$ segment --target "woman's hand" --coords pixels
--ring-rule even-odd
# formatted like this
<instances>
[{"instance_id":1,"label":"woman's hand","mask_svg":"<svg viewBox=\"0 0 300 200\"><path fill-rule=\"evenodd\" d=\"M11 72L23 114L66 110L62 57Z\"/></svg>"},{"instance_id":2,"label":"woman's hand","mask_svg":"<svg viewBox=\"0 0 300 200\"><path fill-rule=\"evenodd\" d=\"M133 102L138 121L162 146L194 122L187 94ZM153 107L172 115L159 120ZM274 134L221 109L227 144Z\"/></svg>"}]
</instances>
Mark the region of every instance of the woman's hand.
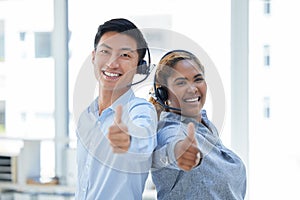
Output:
<instances>
[{"instance_id":1,"label":"woman's hand","mask_svg":"<svg viewBox=\"0 0 300 200\"><path fill-rule=\"evenodd\" d=\"M198 165L201 159L201 153L197 145L197 141L195 137L195 128L193 123L189 123L188 126L188 133L187 137L183 140L179 141L175 146L175 150L174 151L177 162L178 167L186 171L188 171Z\"/></svg>"}]
</instances>

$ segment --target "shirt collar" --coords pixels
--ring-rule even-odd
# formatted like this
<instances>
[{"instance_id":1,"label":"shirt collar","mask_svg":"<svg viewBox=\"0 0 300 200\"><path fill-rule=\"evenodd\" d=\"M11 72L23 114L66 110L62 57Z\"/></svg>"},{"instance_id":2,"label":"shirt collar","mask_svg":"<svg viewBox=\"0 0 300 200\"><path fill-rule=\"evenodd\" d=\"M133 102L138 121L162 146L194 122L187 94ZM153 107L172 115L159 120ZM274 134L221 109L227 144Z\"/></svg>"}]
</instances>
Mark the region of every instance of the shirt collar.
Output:
<instances>
[{"instance_id":1,"label":"shirt collar","mask_svg":"<svg viewBox=\"0 0 300 200\"><path fill-rule=\"evenodd\" d=\"M116 106L119 105L125 105L130 101L135 98L135 95L131 88L129 90L118 98L112 105L107 108L108 109L115 111ZM89 108L89 112L91 112L96 115L98 115L99 111L98 96L92 103Z\"/></svg>"},{"instance_id":2,"label":"shirt collar","mask_svg":"<svg viewBox=\"0 0 300 200\"><path fill-rule=\"evenodd\" d=\"M115 108L119 105L125 105L133 99L135 98L134 91L133 93L132 89L129 89L129 90L118 98L109 108L111 108L114 112L115 110Z\"/></svg>"},{"instance_id":3,"label":"shirt collar","mask_svg":"<svg viewBox=\"0 0 300 200\"><path fill-rule=\"evenodd\" d=\"M193 118L180 115L172 112L168 112L162 111L161 115L160 116L160 120L166 120L167 118L173 120L171 119L176 120L177 120L187 124L190 122L196 123L197 125L198 121L197 121ZM202 121L203 119L206 124L208 122L207 113L206 115L206 110L201 110Z\"/></svg>"}]
</instances>

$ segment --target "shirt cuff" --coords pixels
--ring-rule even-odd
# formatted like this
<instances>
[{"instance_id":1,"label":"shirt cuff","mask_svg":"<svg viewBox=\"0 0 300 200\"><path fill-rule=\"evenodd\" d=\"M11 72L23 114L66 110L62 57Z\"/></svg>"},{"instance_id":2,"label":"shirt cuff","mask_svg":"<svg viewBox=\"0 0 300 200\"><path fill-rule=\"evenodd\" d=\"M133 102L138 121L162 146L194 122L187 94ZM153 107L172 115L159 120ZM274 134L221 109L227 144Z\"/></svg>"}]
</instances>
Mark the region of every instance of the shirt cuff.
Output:
<instances>
[{"instance_id":1,"label":"shirt cuff","mask_svg":"<svg viewBox=\"0 0 300 200\"><path fill-rule=\"evenodd\" d=\"M184 140L184 136L183 138L178 138L167 145L167 154L168 162L169 164L177 169L180 169L177 164L177 160L175 154L175 147L178 142Z\"/></svg>"}]
</instances>

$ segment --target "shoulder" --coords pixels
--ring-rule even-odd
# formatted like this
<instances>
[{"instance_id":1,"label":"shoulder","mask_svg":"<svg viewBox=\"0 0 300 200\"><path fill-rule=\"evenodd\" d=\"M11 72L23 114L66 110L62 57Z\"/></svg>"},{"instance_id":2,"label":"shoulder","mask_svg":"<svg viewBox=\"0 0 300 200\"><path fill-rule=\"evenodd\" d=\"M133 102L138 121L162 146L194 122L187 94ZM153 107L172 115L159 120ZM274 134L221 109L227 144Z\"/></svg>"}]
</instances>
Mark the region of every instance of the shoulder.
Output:
<instances>
[{"instance_id":1,"label":"shoulder","mask_svg":"<svg viewBox=\"0 0 300 200\"><path fill-rule=\"evenodd\" d=\"M169 119L163 119L165 120L160 120L158 123L158 131L167 130L178 130L182 128L180 128L182 123L180 121Z\"/></svg>"},{"instance_id":2,"label":"shoulder","mask_svg":"<svg viewBox=\"0 0 300 200\"><path fill-rule=\"evenodd\" d=\"M94 115L97 111L98 113L98 108L97 99L93 101L81 112L81 114L79 116L78 123L79 123L88 119L96 117Z\"/></svg>"},{"instance_id":3,"label":"shoulder","mask_svg":"<svg viewBox=\"0 0 300 200\"><path fill-rule=\"evenodd\" d=\"M185 124L180 121L180 116L176 114L171 112L167 112L163 111L160 116L160 120L158 125L158 129L180 129L181 126Z\"/></svg>"},{"instance_id":4,"label":"shoulder","mask_svg":"<svg viewBox=\"0 0 300 200\"><path fill-rule=\"evenodd\" d=\"M137 97L133 98L129 101L127 105L130 110L134 109L149 109L155 111L155 109L154 105L145 99ZM144 110L140 110L142 111Z\"/></svg>"},{"instance_id":5,"label":"shoulder","mask_svg":"<svg viewBox=\"0 0 300 200\"><path fill-rule=\"evenodd\" d=\"M174 114L170 113L166 113L168 114L163 114L158 123L157 135L159 139L168 140L171 138L180 136L184 136L186 133L186 129L187 125L179 120L175 118L172 115Z\"/></svg>"},{"instance_id":6,"label":"shoulder","mask_svg":"<svg viewBox=\"0 0 300 200\"><path fill-rule=\"evenodd\" d=\"M209 128L213 133L214 135L219 136L219 135L218 131L216 127L213 123L214 122L212 122L208 119L206 110L202 109L204 110L201 110L201 113L202 119L204 122Z\"/></svg>"}]
</instances>

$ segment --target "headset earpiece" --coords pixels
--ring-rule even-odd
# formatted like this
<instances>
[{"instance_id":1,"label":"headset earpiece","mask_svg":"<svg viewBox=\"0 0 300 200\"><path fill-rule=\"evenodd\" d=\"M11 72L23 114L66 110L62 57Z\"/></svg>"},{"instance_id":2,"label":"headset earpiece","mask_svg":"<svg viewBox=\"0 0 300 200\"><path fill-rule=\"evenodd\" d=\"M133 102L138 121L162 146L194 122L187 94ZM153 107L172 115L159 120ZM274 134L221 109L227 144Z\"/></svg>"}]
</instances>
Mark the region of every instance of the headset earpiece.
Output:
<instances>
[{"instance_id":1,"label":"headset earpiece","mask_svg":"<svg viewBox=\"0 0 300 200\"><path fill-rule=\"evenodd\" d=\"M148 63L144 60L140 60L138 63L138 65L136 69L136 74L137 74L145 75L146 76L142 79L136 82L129 85L127 86L132 86L140 83L147 79L151 72L150 73L151 60L150 55L150 51L147 46L146 49L146 51L148 55Z\"/></svg>"},{"instance_id":2,"label":"headset earpiece","mask_svg":"<svg viewBox=\"0 0 300 200\"><path fill-rule=\"evenodd\" d=\"M161 102L165 103L168 99L168 92L166 88L162 86L161 86L157 88L156 89L156 96Z\"/></svg>"},{"instance_id":3,"label":"headset earpiece","mask_svg":"<svg viewBox=\"0 0 300 200\"><path fill-rule=\"evenodd\" d=\"M138 64L137 69L137 74L148 75L150 70L150 67L148 66L146 61L145 60L141 60Z\"/></svg>"},{"instance_id":4,"label":"headset earpiece","mask_svg":"<svg viewBox=\"0 0 300 200\"><path fill-rule=\"evenodd\" d=\"M180 108L171 107L167 105L166 106L166 102L168 99L168 91L166 87L162 86L156 87L156 76L154 76L154 98L156 98L156 101L162 106L166 109L178 111L182 111L181 110Z\"/></svg>"},{"instance_id":5,"label":"headset earpiece","mask_svg":"<svg viewBox=\"0 0 300 200\"><path fill-rule=\"evenodd\" d=\"M148 77L150 73L150 67L151 63L150 52L149 48L147 46L146 51L148 55L148 62L150 63L146 64L148 63L144 60L140 60L138 63L136 74L137 72L137 74L146 75L146 77Z\"/></svg>"}]
</instances>

